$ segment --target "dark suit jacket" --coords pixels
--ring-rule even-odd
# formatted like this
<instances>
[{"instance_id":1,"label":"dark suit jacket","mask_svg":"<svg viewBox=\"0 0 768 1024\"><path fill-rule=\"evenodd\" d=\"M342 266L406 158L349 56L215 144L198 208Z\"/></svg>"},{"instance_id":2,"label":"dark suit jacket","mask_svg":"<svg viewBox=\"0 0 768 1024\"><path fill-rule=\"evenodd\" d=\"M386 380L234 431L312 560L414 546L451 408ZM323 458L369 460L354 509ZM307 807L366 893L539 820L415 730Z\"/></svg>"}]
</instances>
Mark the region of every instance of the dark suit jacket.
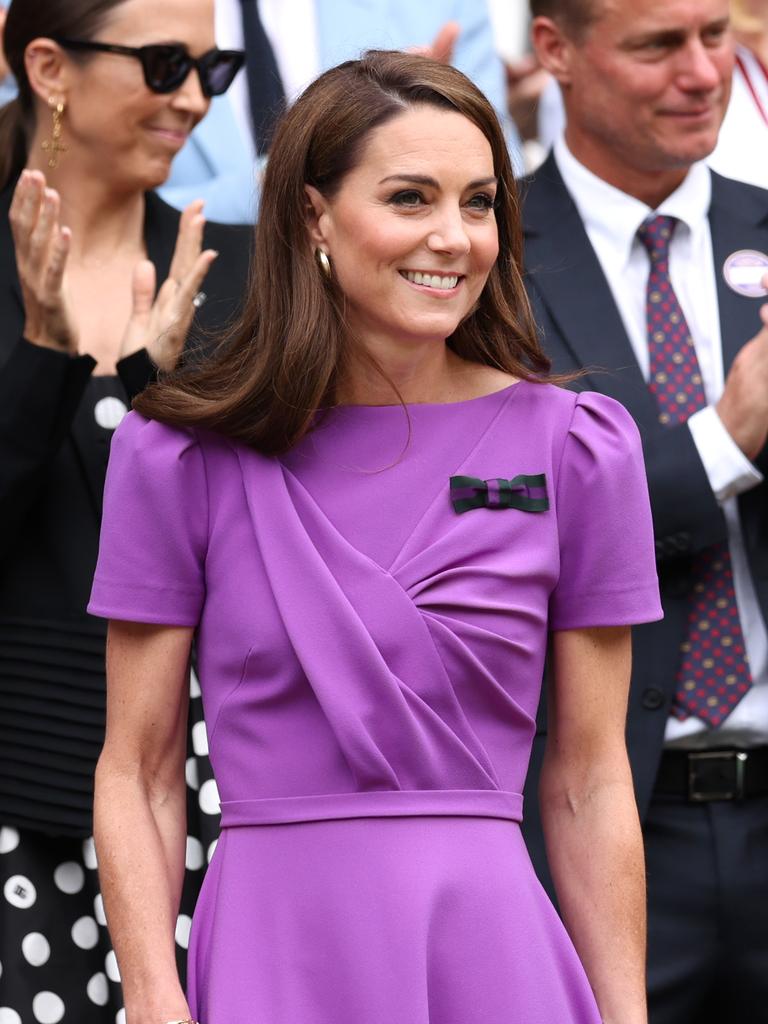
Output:
<instances>
[{"instance_id":1,"label":"dark suit jacket","mask_svg":"<svg viewBox=\"0 0 768 1024\"><path fill-rule=\"evenodd\" d=\"M97 552L103 488L111 431L100 428L82 403L95 363L89 356L73 357L23 341L24 311L8 217L12 186L0 193L0 819L25 826L86 832L90 809L90 776L103 734L103 624L85 614ZM251 229L208 224L204 244L220 251L203 285L208 298L195 317L199 333L220 328L236 312L246 288ZM180 214L153 194L146 195L145 238L149 257L156 265L159 283L168 276ZM146 385L154 371L145 350L117 364L125 403Z\"/></svg>"},{"instance_id":2,"label":"dark suit jacket","mask_svg":"<svg viewBox=\"0 0 768 1024\"><path fill-rule=\"evenodd\" d=\"M551 155L536 175L523 183L526 281L546 351L558 373L590 367L588 375L577 381L575 387L602 392L622 402L634 417L641 431L652 506L664 620L636 627L627 738L641 817L646 811L659 762L685 624L690 554L726 537L725 519L715 498L687 426L663 427L658 423L656 404L644 381L607 282L578 213ZM717 277L724 364L726 375L739 348L760 330L759 301L740 297L726 285L720 270L727 255L739 249L767 250L768 244L768 192L712 174L713 190L709 216ZM746 545L761 609L768 614L768 485L762 484L739 498ZM541 863L542 847L535 795L546 727L543 712L526 793L527 838L535 860ZM762 471L768 470L768 450L763 451L758 464ZM617 557L632 558L632 552L617 552Z\"/></svg>"}]
</instances>

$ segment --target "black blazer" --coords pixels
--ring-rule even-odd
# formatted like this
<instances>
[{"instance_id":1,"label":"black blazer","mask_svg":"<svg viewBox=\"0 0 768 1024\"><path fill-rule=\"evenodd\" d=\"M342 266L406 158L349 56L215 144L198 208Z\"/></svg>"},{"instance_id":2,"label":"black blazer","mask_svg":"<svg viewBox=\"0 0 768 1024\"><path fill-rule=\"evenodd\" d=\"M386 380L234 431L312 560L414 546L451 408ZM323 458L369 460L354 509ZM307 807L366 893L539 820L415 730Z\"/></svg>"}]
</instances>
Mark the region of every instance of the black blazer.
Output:
<instances>
[{"instance_id":1,"label":"black blazer","mask_svg":"<svg viewBox=\"0 0 768 1024\"><path fill-rule=\"evenodd\" d=\"M623 403L638 424L642 438L652 506L664 620L636 627L627 737L640 813L645 814L658 767L686 618L690 555L726 536L726 525L687 426L661 427L655 402L642 376L613 297L578 212L551 155L540 170L522 184L526 281L545 348L556 372L569 372L586 367L591 370L574 386L607 394ZM759 301L740 297L726 285L720 270L727 255L739 249L765 250L768 244L768 192L712 174L713 191L709 216L716 269L724 365L726 375L738 350L760 330ZM747 550L762 613L768 615L768 486L763 483L738 499ZM535 794L546 728L542 713L526 792L527 840L537 861L543 856ZM768 471L768 448L758 458L759 469Z\"/></svg>"},{"instance_id":2,"label":"black blazer","mask_svg":"<svg viewBox=\"0 0 768 1024\"><path fill-rule=\"evenodd\" d=\"M96 425L91 403L99 380L91 377L95 362L90 356L72 357L23 340L24 311L8 217L12 193L11 186L0 193L0 821L83 833L90 810L90 776L103 734L103 624L85 614L97 554L103 485L112 431ZM195 327L212 333L235 315L246 289L251 229L207 224L204 245L220 251L203 285L207 299L196 315ZM151 193L146 196L145 236L148 255L157 268L158 283L168 276L180 214ZM148 383L154 372L145 349L117 363L119 383L110 385L126 403Z\"/></svg>"}]
</instances>

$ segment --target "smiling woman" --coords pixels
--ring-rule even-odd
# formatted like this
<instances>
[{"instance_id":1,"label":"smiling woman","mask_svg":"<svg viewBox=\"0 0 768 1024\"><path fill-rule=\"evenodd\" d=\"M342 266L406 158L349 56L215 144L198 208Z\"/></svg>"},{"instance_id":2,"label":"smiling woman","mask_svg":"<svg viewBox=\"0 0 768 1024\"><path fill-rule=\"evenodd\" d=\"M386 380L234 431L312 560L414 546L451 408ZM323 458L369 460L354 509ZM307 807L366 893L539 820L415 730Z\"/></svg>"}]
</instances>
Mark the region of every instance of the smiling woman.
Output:
<instances>
[{"instance_id":1,"label":"smiling woman","mask_svg":"<svg viewBox=\"0 0 768 1024\"><path fill-rule=\"evenodd\" d=\"M622 407L596 395L574 395L550 383L521 280L518 199L502 132L488 101L460 72L424 57L381 50L321 75L287 113L270 148L247 307L227 342L208 364L170 375L140 396L116 439L109 474L100 555L89 608L110 619L107 738L97 771L96 832L112 933L124 980L128 1021L266 1022L273 1024L507 1024L511 1022L599 1023L644 1024L642 854L624 740L630 623L659 615L654 553L638 433ZM184 675L194 632L224 826L195 913L190 942L190 984L184 993L170 955L175 879L183 859L177 802L183 761ZM550 632L557 654L553 702L562 709L550 793L561 813L552 839L573 868L562 887L578 952L590 959L590 978L533 872L521 836L522 792Z\"/></svg>"},{"instance_id":2,"label":"smiling woman","mask_svg":"<svg viewBox=\"0 0 768 1024\"><path fill-rule=\"evenodd\" d=\"M286 450L305 433L319 410L358 399L361 366L379 366L380 375L365 373L368 403L374 386L377 401L423 401L469 397L546 373L549 364L539 345L520 273L521 239L516 188L503 136L491 106L463 75L439 64L414 64L408 55L392 53L338 66L315 81L288 112L270 153L256 237L254 279L241 325L226 347L226 356L194 375L162 383L141 398L140 410L149 415L210 426L269 452ZM378 80L385 67L398 83L391 91ZM316 272L320 253L330 271L324 278ZM418 74L429 66L428 81Z\"/></svg>"},{"instance_id":3,"label":"smiling woman","mask_svg":"<svg viewBox=\"0 0 768 1024\"><path fill-rule=\"evenodd\" d=\"M219 327L234 309L247 266L248 233L205 223L199 202L180 216L150 191L165 180L175 153L208 108L208 94L224 89L239 58L214 49L212 5L206 0L39 0L29 3L14 0L5 23L4 49L18 85L18 98L0 110L0 838L0 1020L112 1022L122 1007L118 970L106 930L91 836L94 768L104 735L104 628L85 611L94 566L106 463L112 436L132 399L162 367L174 366L192 331ZM217 819L203 825L196 793L191 793L187 887L179 933L181 941ZM200 742L190 749L189 778L206 782L207 763ZM204 279L208 302L198 310L193 301ZM123 41L131 52L112 52Z\"/></svg>"}]
</instances>

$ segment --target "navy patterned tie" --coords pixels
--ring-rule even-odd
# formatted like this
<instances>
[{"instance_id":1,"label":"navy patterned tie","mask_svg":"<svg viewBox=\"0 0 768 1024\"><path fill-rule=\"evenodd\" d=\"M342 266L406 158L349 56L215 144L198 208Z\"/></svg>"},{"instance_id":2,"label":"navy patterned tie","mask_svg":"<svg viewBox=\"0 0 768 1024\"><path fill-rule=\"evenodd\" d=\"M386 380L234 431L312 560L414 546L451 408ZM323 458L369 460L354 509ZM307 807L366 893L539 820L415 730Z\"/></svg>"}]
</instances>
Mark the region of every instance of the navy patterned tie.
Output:
<instances>
[{"instance_id":1,"label":"navy patterned tie","mask_svg":"<svg viewBox=\"0 0 768 1024\"><path fill-rule=\"evenodd\" d=\"M692 560L690 602L685 640L681 647L681 659L672 711L681 720L693 715L715 728L719 726L752 685L735 595L730 553L727 543L722 542L698 552ZM669 273L669 248L677 222L672 216L657 216L641 226L637 234L651 258L646 300L646 315L650 361L649 386L658 403L660 423L668 427L681 423L707 404L697 356L686 320L673 289Z\"/></svg>"}]
</instances>

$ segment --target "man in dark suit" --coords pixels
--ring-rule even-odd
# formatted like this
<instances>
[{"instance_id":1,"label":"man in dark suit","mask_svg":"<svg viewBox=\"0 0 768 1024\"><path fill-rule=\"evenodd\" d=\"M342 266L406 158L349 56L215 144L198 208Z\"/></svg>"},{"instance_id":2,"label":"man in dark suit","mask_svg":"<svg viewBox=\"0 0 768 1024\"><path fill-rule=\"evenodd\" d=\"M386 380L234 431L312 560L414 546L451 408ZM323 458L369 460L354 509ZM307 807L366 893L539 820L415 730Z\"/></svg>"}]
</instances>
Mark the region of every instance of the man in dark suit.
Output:
<instances>
[{"instance_id":1,"label":"man in dark suit","mask_svg":"<svg viewBox=\"0 0 768 1024\"><path fill-rule=\"evenodd\" d=\"M768 1021L768 746L768 489L762 477L768 469L768 327L757 272L739 266L759 262L739 250L768 250L768 192L713 175L702 161L713 150L729 96L733 54L725 0L532 0L533 40L540 60L561 85L567 120L566 133L538 173L524 185L525 256L530 296L556 371L588 370L575 386L604 392L625 404L641 427L649 481L665 619L636 629L627 739L645 837L649 901L649 1003L652 1024ZM548 883L534 790L543 764L545 713L529 776L526 835L538 871Z\"/></svg>"}]
</instances>

